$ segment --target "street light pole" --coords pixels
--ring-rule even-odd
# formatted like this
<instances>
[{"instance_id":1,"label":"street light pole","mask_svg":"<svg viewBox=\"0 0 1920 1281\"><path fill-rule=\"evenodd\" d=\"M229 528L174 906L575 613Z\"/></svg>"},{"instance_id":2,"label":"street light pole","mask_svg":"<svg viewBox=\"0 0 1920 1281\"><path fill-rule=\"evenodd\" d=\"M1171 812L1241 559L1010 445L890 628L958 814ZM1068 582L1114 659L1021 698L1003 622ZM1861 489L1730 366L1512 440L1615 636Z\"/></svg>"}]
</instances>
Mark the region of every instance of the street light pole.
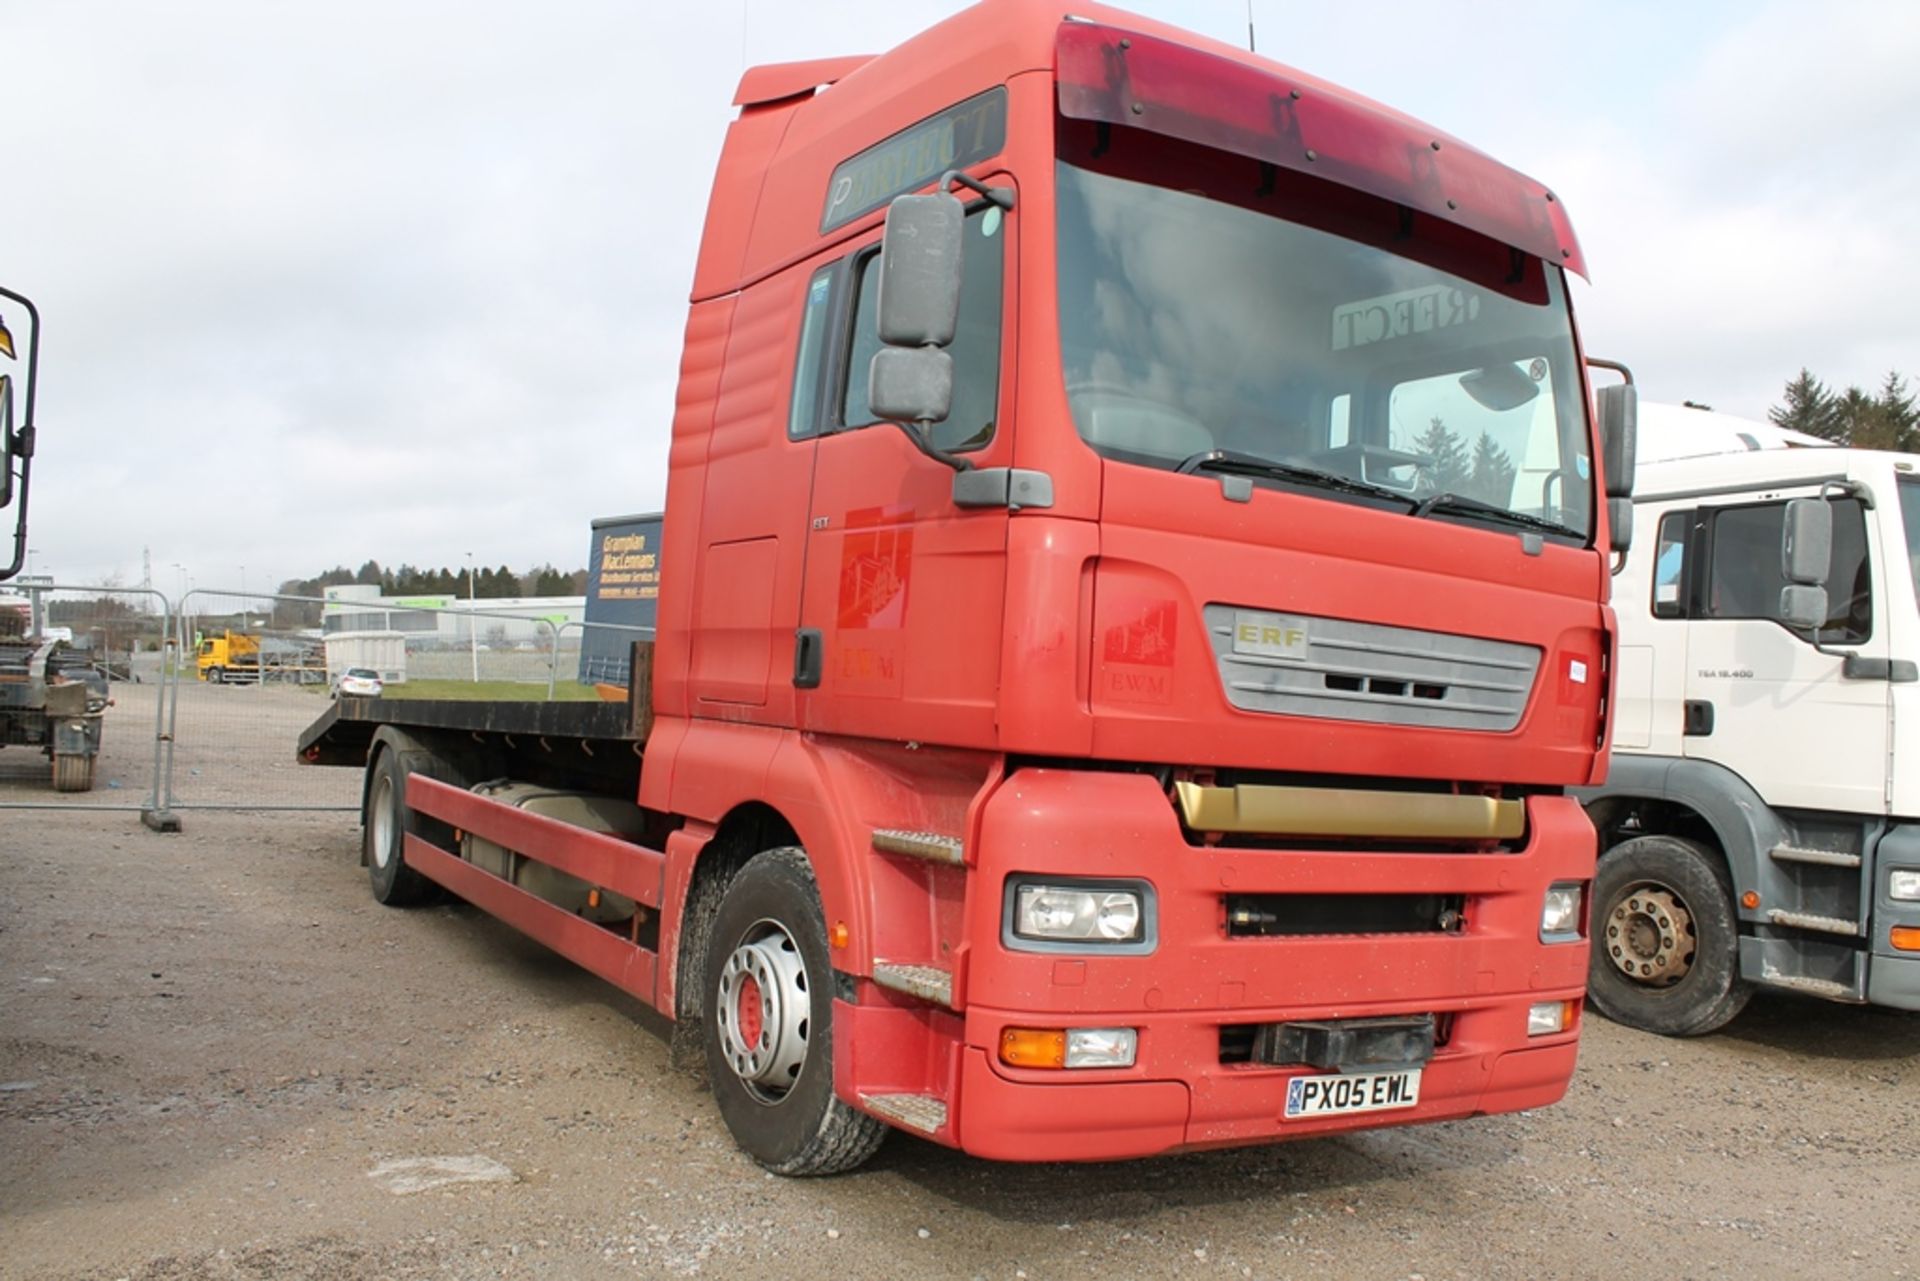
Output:
<instances>
[{"instance_id":1,"label":"street light pole","mask_svg":"<svg viewBox=\"0 0 1920 1281\"><path fill-rule=\"evenodd\" d=\"M476 619L474 614L475 602L475 575L472 551L467 551L469 586L469 610L468 621L472 675L472 682L478 684Z\"/></svg>"}]
</instances>

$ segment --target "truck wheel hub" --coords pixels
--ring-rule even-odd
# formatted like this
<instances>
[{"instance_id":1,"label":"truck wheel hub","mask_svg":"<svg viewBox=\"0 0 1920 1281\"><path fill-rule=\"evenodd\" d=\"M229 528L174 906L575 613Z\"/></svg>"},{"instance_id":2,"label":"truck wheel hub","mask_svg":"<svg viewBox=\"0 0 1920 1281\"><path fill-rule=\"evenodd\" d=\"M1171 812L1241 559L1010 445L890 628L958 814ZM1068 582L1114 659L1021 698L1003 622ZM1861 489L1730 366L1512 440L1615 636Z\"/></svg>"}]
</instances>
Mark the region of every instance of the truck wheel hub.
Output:
<instances>
[{"instance_id":1,"label":"truck wheel hub","mask_svg":"<svg viewBox=\"0 0 1920 1281\"><path fill-rule=\"evenodd\" d=\"M1690 913L1676 895L1663 887L1643 886L1633 889L1617 900L1607 919L1604 942L1608 957L1624 975L1644 985L1662 987L1678 983L1690 970L1695 950L1693 926Z\"/></svg>"},{"instance_id":2,"label":"truck wheel hub","mask_svg":"<svg viewBox=\"0 0 1920 1281\"><path fill-rule=\"evenodd\" d=\"M725 1060L750 1091L764 1102L778 1102L796 1082L807 1051L811 1007L808 976L799 949L789 933L775 921L759 921L725 961L719 983L716 1016Z\"/></svg>"}]
</instances>

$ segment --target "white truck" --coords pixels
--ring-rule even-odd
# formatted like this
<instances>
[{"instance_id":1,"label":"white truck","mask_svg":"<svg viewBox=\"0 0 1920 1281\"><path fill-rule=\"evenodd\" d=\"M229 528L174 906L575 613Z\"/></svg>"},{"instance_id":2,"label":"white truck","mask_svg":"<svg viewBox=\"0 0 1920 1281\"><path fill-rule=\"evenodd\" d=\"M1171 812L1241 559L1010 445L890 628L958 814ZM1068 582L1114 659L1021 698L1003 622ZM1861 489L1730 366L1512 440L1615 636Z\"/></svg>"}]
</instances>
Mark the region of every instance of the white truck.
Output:
<instances>
[{"instance_id":1,"label":"white truck","mask_svg":"<svg viewBox=\"0 0 1920 1281\"><path fill-rule=\"evenodd\" d=\"M1619 633L1611 773L1605 785L1582 792L1602 848L1593 895L1590 1002L1610 1019L1668 1035L1700 1035L1726 1024L1760 984L1845 1001L1920 1010L1920 515L1920 457L1846 448L1723 414L1642 404L1632 547L1612 580Z\"/></svg>"}]
</instances>

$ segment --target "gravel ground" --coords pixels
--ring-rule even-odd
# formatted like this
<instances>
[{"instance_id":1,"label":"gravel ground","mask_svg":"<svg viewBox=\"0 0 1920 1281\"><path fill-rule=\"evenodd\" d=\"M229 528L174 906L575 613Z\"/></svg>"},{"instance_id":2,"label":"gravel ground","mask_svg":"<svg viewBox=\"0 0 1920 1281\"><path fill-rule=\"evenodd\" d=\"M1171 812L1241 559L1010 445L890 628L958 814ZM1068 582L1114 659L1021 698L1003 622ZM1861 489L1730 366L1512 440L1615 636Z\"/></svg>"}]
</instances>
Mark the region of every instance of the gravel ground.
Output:
<instances>
[{"instance_id":1,"label":"gravel ground","mask_svg":"<svg viewBox=\"0 0 1920 1281\"><path fill-rule=\"evenodd\" d=\"M1097 1166L993 1166L896 1134L869 1168L837 1180L777 1181L737 1154L701 1086L668 1068L665 1023L635 1003L464 905L396 913L368 899L351 815L187 814L184 834L150 834L130 814L0 810L0 1276L11 1278L370 1278L666 1276L1366 1278L1897 1277L1912 1274L1920 1017L1765 997L1721 1036L1673 1043L1592 1020L1568 1101L1536 1113L1247 1150ZM465 1158L468 1181L399 1195L413 1158Z\"/></svg>"}]
</instances>

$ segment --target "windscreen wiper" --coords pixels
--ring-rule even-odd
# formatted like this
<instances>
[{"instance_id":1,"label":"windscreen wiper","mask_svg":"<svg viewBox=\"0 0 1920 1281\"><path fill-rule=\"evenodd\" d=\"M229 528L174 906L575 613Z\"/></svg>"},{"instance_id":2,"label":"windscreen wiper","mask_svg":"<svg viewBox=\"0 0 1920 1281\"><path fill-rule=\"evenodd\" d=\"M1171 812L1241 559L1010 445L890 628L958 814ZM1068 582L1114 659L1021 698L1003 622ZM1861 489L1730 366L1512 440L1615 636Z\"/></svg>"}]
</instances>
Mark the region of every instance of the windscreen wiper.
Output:
<instances>
[{"instance_id":1,"label":"windscreen wiper","mask_svg":"<svg viewBox=\"0 0 1920 1281\"><path fill-rule=\"evenodd\" d=\"M1481 518L1493 522L1576 538L1585 537L1581 532L1563 524L1448 491L1430 495L1413 506L1410 515L1421 519L1437 511Z\"/></svg>"},{"instance_id":2,"label":"windscreen wiper","mask_svg":"<svg viewBox=\"0 0 1920 1281\"><path fill-rule=\"evenodd\" d=\"M1193 454L1182 461L1175 470L1181 474L1193 474L1204 471L1268 478L1298 485L1374 497L1412 506L1415 500L1402 491L1365 481L1342 474L1231 450L1214 449Z\"/></svg>"}]
</instances>

